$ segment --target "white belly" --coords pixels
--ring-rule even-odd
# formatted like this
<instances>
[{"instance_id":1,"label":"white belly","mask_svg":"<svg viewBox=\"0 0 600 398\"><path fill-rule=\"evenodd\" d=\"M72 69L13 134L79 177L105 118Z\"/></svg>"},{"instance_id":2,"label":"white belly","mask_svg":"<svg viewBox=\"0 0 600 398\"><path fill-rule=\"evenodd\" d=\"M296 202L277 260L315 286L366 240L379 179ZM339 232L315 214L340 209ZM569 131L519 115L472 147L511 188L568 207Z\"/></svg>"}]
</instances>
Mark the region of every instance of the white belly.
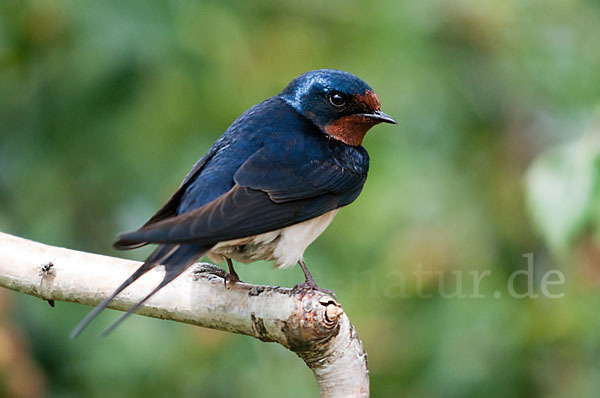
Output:
<instances>
[{"instance_id":1,"label":"white belly","mask_svg":"<svg viewBox=\"0 0 600 398\"><path fill-rule=\"evenodd\" d=\"M278 230L250 237L221 242L214 246L208 254L211 260L217 262L223 262L226 257L239 262L246 263L261 260L274 260L276 267L286 268L294 265L303 258L304 251L327 227L332 221L338 210L333 210L318 217Z\"/></svg>"}]
</instances>

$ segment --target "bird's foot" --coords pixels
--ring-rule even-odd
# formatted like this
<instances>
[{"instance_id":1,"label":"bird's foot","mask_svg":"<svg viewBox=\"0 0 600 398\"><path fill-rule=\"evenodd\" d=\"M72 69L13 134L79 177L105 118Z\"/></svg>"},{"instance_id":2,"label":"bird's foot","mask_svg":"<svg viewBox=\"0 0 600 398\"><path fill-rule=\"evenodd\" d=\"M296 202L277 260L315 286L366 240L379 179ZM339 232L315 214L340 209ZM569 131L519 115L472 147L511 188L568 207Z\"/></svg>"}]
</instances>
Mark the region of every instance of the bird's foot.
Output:
<instances>
[{"instance_id":1,"label":"bird's foot","mask_svg":"<svg viewBox=\"0 0 600 398\"><path fill-rule=\"evenodd\" d=\"M318 291L322 293L327 294L333 297L337 302L337 297L334 291L327 289L323 289L318 286L309 271L304 261L299 259L298 263L302 270L304 274L305 278L305 282L297 284L292 290L299 293L308 291L312 290L313 291Z\"/></svg>"},{"instance_id":2,"label":"bird's foot","mask_svg":"<svg viewBox=\"0 0 600 398\"><path fill-rule=\"evenodd\" d=\"M227 289L227 283L234 284L240 282L242 282L237 274L238 273L227 273L224 278L224 284Z\"/></svg>"},{"instance_id":3,"label":"bird's foot","mask_svg":"<svg viewBox=\"0 0 600 398\"><path fill-rule=\"evenodd\" d=\"M310 291L316 291L332 296L337 302L337 297L334 291L328 289L320 288L314 281L309 281L296 284L292 289L293 293L300 293Z\"/></svg>"}]
</instances>

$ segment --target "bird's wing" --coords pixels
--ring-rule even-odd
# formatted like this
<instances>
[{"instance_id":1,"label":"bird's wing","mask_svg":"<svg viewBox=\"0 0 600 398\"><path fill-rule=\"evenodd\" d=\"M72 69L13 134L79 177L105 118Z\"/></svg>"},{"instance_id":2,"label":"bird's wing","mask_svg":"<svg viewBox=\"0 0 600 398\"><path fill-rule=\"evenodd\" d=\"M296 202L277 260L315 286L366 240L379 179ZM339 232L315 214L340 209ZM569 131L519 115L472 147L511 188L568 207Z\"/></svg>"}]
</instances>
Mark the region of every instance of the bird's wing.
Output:
<instances>
[{"instance_id":1,"label":"bird's wing","mask_svg":"<svg viewBox=\"0 0 600 398\"><path fill-rule=\"evenodd\" d=\"M310 198L327 193L343 195L361 188L366 178L366 170L361 173L344 166L334 158L330 156L324 159L306 159L302 157L295 159L288 157L275 157L269 152L263 148L250 157L234 175L234 181L241 186L263 191L267 193L272 201L279 203Z\"/></svg>"},{"instance_id":2,"label":"bird's wing","mask_svg":"<svg viewBox=\"0 0 600 398\"><path fill-rule=\"evenodd\" d=\"M332 194L324 194L314 198L278 203L272 201L266 192L243 187L236 184L231 190L217 199L199 208L122 235L115 245L119 247L133 245L141 243L164 243L175 242L180 243L213 244L223 241L255 235L289 226L318 216L338 207L339 196Z\"/></svg>"},{"instance_id":3,"label":"bird's wing","mask_svg":"<svg viewBox=\"0 0 600 398\"><path fill-rule=\"evenodd\" d=\"M214 244L218 242L250 236L282 228L316 217L353 201L361 191L366 176L348 170L344 170L331 159L304 162L300 165L293 163L270 162L263 152L259 151L243 164L234 176L235 185L228 192L211 202L199 208L122 235L116 245L135 245L143 242L152 243L179 243Z\"/></svg>"}]
</instances>

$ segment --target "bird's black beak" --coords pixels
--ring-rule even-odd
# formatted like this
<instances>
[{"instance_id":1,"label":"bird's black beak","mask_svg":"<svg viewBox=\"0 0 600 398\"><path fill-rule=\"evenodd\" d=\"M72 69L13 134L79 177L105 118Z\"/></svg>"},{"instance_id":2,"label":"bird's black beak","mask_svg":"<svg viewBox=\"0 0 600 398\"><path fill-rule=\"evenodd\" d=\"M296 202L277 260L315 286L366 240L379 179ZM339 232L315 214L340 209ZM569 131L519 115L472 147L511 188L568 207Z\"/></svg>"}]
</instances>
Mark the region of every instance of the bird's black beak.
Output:
<instances>
[{"instance_id":1,"label":"bird's black beak","mask_svg":"<svg viewBox=\"0 0 600 398\"><path fill-rule=\"evenodd\" d=\"M373 119L377 121L377 123L384 123L397 124L397 122L391 117L383 112L379 110L377 110L372 113L362 114L362 116Z\"/></svg>"}]
</instances>

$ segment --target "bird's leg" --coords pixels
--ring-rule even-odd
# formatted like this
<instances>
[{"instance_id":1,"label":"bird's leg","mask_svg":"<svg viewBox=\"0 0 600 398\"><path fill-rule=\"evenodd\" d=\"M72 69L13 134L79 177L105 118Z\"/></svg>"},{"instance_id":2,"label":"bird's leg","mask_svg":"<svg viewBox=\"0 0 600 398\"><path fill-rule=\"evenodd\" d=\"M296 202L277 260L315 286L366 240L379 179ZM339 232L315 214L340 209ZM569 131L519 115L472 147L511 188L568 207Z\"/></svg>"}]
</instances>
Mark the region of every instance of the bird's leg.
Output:
<instances>
[{"instance_id":1,"label":"bird's leg","mask_svg":"<svg viewBox=\"0 0 600 398\"><path fill-rule=\"evenodd\" d=\"M314 289L318 289L318 286L315 281L308 269L304 261L305 260L299 260L298 263L300 266L304 274L305 278L305 284L309 287Z\"/></svg>"},{"instance_id":2,"label":"bird's leg","mask_svg":"<svg viewBox=\"0 0 600 398\"><path fill-rule=\"evenodd\" d=\"M231 259L226 257L226 259L228 266L229 272L224 279L225 288L227 285L227 281L234 282L232 283L239 282L240 282L240 279L233 266L233 263Z\"/></svg>"},{"instance_id":3,"label":"bird's leg","mask_svg":"<svg viewBox=\"0 0 600 398\"><path fill-rule=\"evenodd\" d=\"M294 288L294 290L316 290L326 294L329 294L337 300L337 297L334 291L327 289L320 288L316 283L314 279L308 269L303 259L298 261L298 262L304 274L305 278L305 282L297 284Z\"/></svg>"}]
</instances>

